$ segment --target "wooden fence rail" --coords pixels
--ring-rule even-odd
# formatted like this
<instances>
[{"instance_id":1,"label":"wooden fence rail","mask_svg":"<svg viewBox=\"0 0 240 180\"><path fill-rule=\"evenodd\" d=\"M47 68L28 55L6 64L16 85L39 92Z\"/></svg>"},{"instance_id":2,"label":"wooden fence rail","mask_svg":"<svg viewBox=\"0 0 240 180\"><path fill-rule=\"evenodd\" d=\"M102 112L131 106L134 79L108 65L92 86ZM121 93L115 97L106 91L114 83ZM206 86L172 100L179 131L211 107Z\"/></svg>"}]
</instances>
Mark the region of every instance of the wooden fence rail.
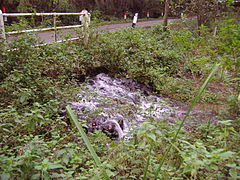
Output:
<instances>
[{"instance_id":1,"label":"wooden fence rail","mask_svg":"<svg viewBox=\"0 0 240 180\"><path fill-rule=\"evenodd\" d=\"M54 39L56 43L57 41L57 30L64 29L69 29L83 27L84 31L85 31L84 34L84 42L85 42L89 41L85 38L88 38L88 33L87 33L90 22L90 13L89 13L85 10L79 13L2 13L1 9L0 12L0 38L4 39L6 42L7 36L8 35L12 35L24 33L29 32L38 32L54 30ZM23 30L8 32L5 31L4 17L19 17L21 16L53 16L53 21L54 27L47 28L31 29L27 30ZM65 15L72 15L81 16L83 17L78 19L82 19L82 24L80 25L75 25L63 26L57 27L57 16L62 16Z\"/></svg>"}]
</instances>

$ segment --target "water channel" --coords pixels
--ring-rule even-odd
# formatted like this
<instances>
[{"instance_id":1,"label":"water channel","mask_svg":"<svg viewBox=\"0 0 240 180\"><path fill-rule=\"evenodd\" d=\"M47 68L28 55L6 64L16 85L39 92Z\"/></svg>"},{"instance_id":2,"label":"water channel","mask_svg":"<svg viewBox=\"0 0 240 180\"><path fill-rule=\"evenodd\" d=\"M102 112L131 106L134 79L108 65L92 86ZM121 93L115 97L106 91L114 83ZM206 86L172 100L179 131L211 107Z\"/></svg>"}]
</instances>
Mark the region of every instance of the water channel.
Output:
<instances>
[{"instance_id":1,"label":"water channel","mask_svg":"<svg viewBox=\"0 0 240 180\"><path fill-rule=\"evenodd\" d=\"M149 88L130 79L122 78L116 78L106 74L101 73L93 78L89 78L86 83L82 84L78 96L78 100L74 102L70 102L77 113L80 120L85 120L88 130L92 132L96 129L102 130L110 132L110 136L113 136L117 138L123 138L133 129L138 127L143 122L150 118L160 120L167 119L168 124L175 124L177 120L181 120L186 113L187 105L170 99L154 95ZM192 111L192 118L185 124L185 128L189 128L198 124L206 123L206 119L203 118L203 112L197 111ZM216 122L216 116L212 116L210 120L212 123Z\"/></svg>"}]
</instances>

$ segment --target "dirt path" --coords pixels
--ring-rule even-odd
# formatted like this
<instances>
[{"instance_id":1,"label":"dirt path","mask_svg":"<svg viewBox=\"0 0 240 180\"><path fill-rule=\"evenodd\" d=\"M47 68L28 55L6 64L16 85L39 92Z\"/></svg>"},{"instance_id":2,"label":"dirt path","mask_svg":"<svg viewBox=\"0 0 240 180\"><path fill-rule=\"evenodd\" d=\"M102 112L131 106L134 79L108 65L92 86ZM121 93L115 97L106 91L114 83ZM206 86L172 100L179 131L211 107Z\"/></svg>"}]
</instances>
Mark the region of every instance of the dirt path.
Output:
<instances>
[{"instance_id":1,"label":"dirt path","mask_svg":"<svg viewBox=\"0 0 240 180\"><path fill-rule=\"evenodd\" d=\"M63 30L58 30L57 35L57 39L58 41L61 40L78 37L77 32L79 29ZM132 23L121 23L117 24L112 24L100 26L99 29L100 32L109 31L113 31L124 28L131 27ZM37 35L39 38L39 42L49 43L54 42L54 31L48 31L44 32L38 32ZM149 26L159 24L163 22L163 20L161 19L156 19L158 20L141 21L137 23L137 26ZM19 37L20 35L16 36L10 36L6 39L9 41L11 41ZM169 21L173 21L178 19L169 19Z\"/></svg>"}]
</instances>

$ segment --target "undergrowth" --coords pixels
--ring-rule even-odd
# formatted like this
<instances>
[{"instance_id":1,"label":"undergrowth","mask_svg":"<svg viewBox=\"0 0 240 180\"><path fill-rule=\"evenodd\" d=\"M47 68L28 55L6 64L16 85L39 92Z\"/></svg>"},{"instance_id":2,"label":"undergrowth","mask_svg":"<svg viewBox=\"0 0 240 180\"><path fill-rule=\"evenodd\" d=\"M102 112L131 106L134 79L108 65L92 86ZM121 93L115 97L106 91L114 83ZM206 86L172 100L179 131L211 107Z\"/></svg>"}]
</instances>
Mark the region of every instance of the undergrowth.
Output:
<instances>
[{"instance_id":1,"label":"undergrowth","mask_svg":"<svg viewBox=\"0 0 240 180\"><path fill-rule=\"evenodd\" d=\"M148 179L153 179L155 171L168 145L171 141L177 127L162 120L150 119L133 132L134 136L130 140L118 142L112 141L103 132L98 132L88 135L97 154L103 162L101 167L96 167L87 149L66 115L64 103L75 97L81 84L87 75L95 75L103 69L115 75L131 78L152 88L155 93L185 102L191 101L203 80L211 71L212 66L216 63L221 63L221 71L212 79L216 87L207 89L200 102L215 104L223 104L225 109L221 110L218 125L202 124L194 127L190 130L181 130L177 142L170 151L166 164L162 168L160 179L208 179L227 178L238 179L240 168L239 149L236 145L240 143L239 130L239 103L238 96L239 85L240 31L239 22L227 19L218 22L218 34L214 37L210 29L203 27L199 30L195 29L194 21L174 22L168 32L163 32L161 25L146 29L144 28L128 29L91 35L88 46L84 46L81 41L59 43L50 45L34 46L36 39L33 35L25 35L9 44L10 49L6 49L4 43L0 43L0 102L1 106L0 115L0 179L101 179L105 169L108 176L114 179L142 179L144 175L145 164L149 159Z\"/></svg>"}]
</instances>

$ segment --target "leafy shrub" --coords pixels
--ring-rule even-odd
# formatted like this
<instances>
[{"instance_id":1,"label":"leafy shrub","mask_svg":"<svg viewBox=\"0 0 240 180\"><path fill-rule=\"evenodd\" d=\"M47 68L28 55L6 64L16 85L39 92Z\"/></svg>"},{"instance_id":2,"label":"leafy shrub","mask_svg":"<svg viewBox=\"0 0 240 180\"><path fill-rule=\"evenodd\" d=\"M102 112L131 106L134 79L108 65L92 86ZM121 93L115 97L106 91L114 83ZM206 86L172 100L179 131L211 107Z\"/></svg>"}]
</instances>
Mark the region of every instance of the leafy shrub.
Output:
<instances>
[{"instance_id":1,"label":"leafy shrub","mask_svg":"<svg viewBox=\"0 0 240 180\"><path fill-rule=\"evenodd\" d=\"M239 60L240 54L239 55L240 49L240 24L232 24L233 20L228 20L226 26L222 27L221 28L219 32L218 38L220 39L219 47L219 51L222 56L225 58L224 65L226 68L234 68L239 67L240 63L240 58Z\"/></svg>"},{"instance_id":2,"label":"leafy shrub","mask_svg":"<svg viewBox=\"0 0 240 180\"><path fill-rule=\"evenodd\" d=\"M194 31L193 22L189 28L181 28L163 33L161 25L149 29L139 28L134 29L130 28L114 32L109 32L92 36L88 48L80 41L70 42L34 47L36 40L35 36L24 36L8 45L14 50L8 50L0 43L0 101L2 108L0 112L0 178L5 179L11 179L17 177L21 179L89 179L95 176L100 177L104 168L111 179L141 179L145 176L143 172L148 172L148 179L154 179L154 173L160 162L164 152L174 136L176 125L169 124L167 120L149 119L133 132L133 137L127 141L113 142L106 135L99 131L88 135L97 153L103 161L103 167L96 167L90 155L76 131L72 128L61 107L63 102L73 98L86 75L97 73L96 69L105 69L109 72L128 77L149 85L155 90L163 95L183 101L190 101L197 90L196 81L198 84L216 62L222 62L230 78L228 86L235 93L237 81L236 75L238 62L238 25L229 23L226 27L222 27L217 37L212 37L208 30L202 27L202 36L198 36L198 32ZM209 179L226 178L239 179L239 147L235 146L239 143L239 118L228 116L222 116L223 120L216 125L206 124L194 126L189 130L181 130L178 141L172 150L161 174L161 179L200 179L204 177ZM232 96L228 99L229 107L226 112L228 114L237 113L238 99ZM203 102L216 102L218 93L207 91L203 98ZM232 117L233 121L223 121L227 118ZM187 27L179 22L178 27Z\"/></svg>"},{"instance_id":3,"label":"leafy shrub","mask_svg":"<svg viewBox=\"0 0 240 180\"><path fill-rule=\"evenodd\" d=\"M91 18L95 23L96 21L96 23L101 21L103 17L102 14L102 12L98 10L94 10L90 12L91 14Z\"/></svg>"}]
</instances>

